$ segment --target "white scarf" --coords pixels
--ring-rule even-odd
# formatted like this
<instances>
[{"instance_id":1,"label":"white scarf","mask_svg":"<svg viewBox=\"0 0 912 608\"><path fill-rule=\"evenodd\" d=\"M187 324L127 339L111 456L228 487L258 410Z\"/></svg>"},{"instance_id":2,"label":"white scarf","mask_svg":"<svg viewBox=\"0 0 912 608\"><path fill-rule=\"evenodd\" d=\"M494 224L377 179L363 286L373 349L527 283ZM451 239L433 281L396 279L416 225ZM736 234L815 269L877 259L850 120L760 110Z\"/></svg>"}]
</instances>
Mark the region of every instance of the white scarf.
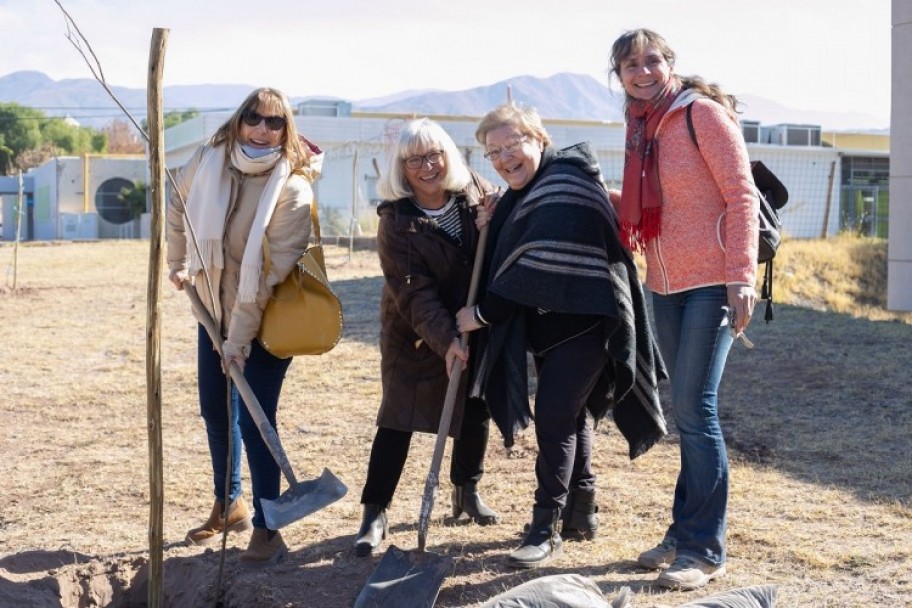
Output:
<instances>
[{"instance_id":1,"label":"white scarf","mask_svg":"<svg viewBox=\"0 0 912 608\"><path fill-rule=\"evenodd\" d=\"M196 233L201 258L197 256L196 248L190 247L190 275L195 276L205 267L207 271L224 269L223 242L231 189L231 178L225 166L226 155L223 145L207 149L192 182L186 206L188 219ZM255 159L248 158L237 143L231 153L231 164L244 174L251 175L261 174L271 170L270 176L263 190L245 247L239 277L238 296L239 302L251 302L256 300L263 260L262 249L263 239L280 195L290 174L290 164L280 151ZM220 311L218 281L214 280L215 311Z\"/></svg>"}]
</instances>

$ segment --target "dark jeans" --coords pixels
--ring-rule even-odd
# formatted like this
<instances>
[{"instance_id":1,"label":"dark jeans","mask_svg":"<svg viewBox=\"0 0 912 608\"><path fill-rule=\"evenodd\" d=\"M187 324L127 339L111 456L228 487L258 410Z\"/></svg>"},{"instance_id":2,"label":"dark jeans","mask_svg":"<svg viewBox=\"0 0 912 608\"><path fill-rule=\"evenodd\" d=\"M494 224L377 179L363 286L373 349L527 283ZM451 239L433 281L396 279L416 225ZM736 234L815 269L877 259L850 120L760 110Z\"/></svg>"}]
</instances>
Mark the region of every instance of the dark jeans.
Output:
<instances>
[{"instance_id":1,"label":"dark jeans","mask_svg":"<svg viewBox=\"0 0 912 608\"><path fill-rule=\"evenodd\" d=\"M362 492L361 503L379 505L385 508L391 501L399 481L407 459L412 433L379 427L373 441L365 485ZM470 398L466 403L459 439L454 441L450 467L450 481L455 485L461 486L469 482L478 482L483 474L483 464L488 440L490 415L484 402L478 399Z\"/></svg>"},{"instance_id":2,"label":"dark jeans","mask_svg":"<svg viewBox=\"0 0 912 608\"><path fill-rule=\"evenodd\" d=\"M227 379L221 368L221 360L204 328L200 324L198 343L198 383L201 413L205 422L213 473L214 493L217 500L224 500L226 476L230 466L229 500L233 500L242 494L240 466L241 439L246 450L252 485L254 513L253 522L255 527L266 528L260 500L264 498L272 500L279 496L281 472L246 407L238 407L242 401L234 388L231 393L229 418L229 397ZM250 355L246 361L244 375L271 425L276 428L276 414L281 387L291 360L274 357L254 341ZM229 433L232 441L232 449L229 461Z\"/></svg>"},{"instance_id":3,"label":"dark jeans","mask_svg":"<svg viewBox=\"0 0 912 608\"><path fill-rule=\"evenodd\" d=\"M654 293L652 297L657 337L663 358L670 373L671 402L680 438L681 466L675 490L672 513L673 521L666 534L677 540L677 553L717 565L723 564L726 559L725 539L729 485L729 466L726 448L718 413L718 389L733 339L730 334L727 313L727 292L725 286L711 286L663 296Z\"/></svg>"},{"instance_id":4,"label":"dark jeans","mask_svg":"<svg viewBox=\"0 0 912 608\"><path fill-rule=\"evenodd\" d=\"M591 469L591 428L587 419L586 402L608 360L602 331L596 328L586 333L566 341L535 357L538 379L535 407L535 429L539 452L536 463L536 475L538 486L535 493L535 506L552 509L564 507L569 489L594 490L595 476Z\"/></svg>"}]
</instances>

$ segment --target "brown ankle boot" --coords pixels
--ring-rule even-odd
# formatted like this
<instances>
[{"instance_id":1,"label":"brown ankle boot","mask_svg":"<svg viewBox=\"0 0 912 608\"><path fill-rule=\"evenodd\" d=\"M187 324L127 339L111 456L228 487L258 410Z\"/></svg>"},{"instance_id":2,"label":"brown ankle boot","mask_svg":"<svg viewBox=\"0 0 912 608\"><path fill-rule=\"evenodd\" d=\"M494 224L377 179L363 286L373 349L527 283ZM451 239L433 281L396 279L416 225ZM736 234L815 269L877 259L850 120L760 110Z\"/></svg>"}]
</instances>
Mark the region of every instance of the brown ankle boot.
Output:
<instances>
[{"instance_id":1,"label":"brown ankle boot","mask_svg":"<svg viewBox=\"0 0 912 608\"><path fill-rule=\"evenodd\" d=\"M273 565L280 561L287 553L288 549L279 531L274 531L263 528L254 528L248 547L239 558L241 566L249 568L263 567Z\"/></svg>"},{"instance_id":2,"label":"brown ankle boot","mask_svg":"<svg viewBox=\"0 0 912 608\"><path fill-rule=\"evenodd\" d=\"M187 533L186 542L191 545L206 545L218 540L226 523L223 511L223 502L216 500L209 518L202 526L192 529ZM252 529L252 516L243 498L239 497L230 504L228 511L227 524L228 532L238 532Z\"/></svg>"}]
</instances>

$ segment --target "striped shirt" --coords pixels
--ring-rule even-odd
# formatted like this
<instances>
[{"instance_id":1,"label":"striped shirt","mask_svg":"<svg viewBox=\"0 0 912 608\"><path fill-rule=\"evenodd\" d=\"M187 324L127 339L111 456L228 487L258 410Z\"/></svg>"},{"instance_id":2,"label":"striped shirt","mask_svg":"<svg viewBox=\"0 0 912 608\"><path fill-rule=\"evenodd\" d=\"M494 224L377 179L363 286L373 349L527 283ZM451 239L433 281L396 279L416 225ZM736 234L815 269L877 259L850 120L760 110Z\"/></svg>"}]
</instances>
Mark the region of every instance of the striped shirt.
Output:
<instances>
[{"instance_id":1,"label":"striped shirt","mask_svg":"<svg viewBox=\"0 0 912 608\"><path fill-rule=\"evenodd\" d=\"M458 206L455 203L455 197L451 196L447 203L441 209L427 209L419 205L413 199L413 203L430 218L449 236L461 245L461 236L462 232L461 223L461 219Z\"/></svg>"}]
</instances>

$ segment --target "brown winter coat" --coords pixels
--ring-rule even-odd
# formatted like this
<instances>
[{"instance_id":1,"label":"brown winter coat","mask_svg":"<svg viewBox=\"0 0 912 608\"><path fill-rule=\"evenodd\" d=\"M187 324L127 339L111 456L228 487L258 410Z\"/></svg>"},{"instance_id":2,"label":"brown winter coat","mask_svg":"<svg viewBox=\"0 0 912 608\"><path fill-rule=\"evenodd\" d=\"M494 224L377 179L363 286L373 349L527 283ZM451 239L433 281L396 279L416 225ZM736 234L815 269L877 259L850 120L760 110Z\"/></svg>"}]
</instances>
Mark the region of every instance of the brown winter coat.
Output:
<instances>
[{"instance_id":1,"label":"brown winter coat","mask_svg":"<svg viewBox=\"0 0 912 608\"><path fill-rule=\"evenodd\" d=\"M459 245L408 199L384 202L379 207L378 250L385 281L381 294L380 321L381 372L383 395L377 421L378 426L404 431L437 432L448 383L444 359L448 347L459 335L455 322L455 313L466 303L478 234L474 221L478 202L474 185L470 184L467 190L455 198L462 215L462 241ZM450 427L450 436L458 437L464 409L466 374L463 374L463 387L457 399Z\"/></svg>"}]
</instances>

